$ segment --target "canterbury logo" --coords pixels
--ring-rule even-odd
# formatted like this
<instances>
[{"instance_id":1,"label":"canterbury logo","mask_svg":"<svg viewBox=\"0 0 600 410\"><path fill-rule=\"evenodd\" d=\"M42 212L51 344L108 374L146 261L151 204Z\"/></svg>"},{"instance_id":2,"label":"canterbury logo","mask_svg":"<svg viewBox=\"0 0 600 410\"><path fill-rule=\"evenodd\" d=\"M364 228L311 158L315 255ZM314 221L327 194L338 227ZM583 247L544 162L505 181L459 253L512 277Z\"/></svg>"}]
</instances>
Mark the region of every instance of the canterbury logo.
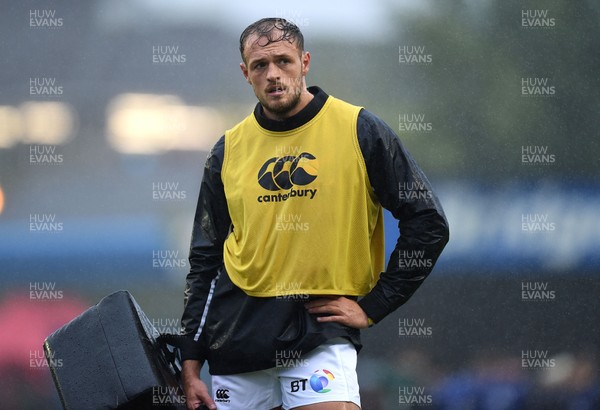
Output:
<instances>
[{"instance_id":1,"label":"canterbury logo","mask_svg":"<svg viewBox=\"0 0 600 410\"><path fill-rule=\"evenodd\" d=\"M270 191L288 190L295 186L302 186L310 184L317 178L318 162L315 156L307 152L303 152L297 156L293 156L275 157L271 158L264 163L258 173L258 182L260 186Z\"/></svg>"},{"instance_id":2,"label":"canterbury logo","mask_svg":"<svg viewBox=\"0 0 600 410\"><path fill-rule=\"evenodd\" d=\"M215 395L217 399L229 399L229 389L217 389Z\"/></svg>"}]
</instances>

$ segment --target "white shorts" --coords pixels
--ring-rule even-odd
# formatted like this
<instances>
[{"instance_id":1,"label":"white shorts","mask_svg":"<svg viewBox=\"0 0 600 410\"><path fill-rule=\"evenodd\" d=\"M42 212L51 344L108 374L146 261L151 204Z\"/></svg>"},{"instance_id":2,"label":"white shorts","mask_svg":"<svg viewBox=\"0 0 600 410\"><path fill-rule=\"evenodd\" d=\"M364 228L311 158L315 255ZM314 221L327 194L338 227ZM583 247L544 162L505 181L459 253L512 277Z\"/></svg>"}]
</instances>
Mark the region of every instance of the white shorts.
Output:
<instances>
[{"instance_id":1,"label":"white shorts","mask_svg":"<svg viewBox=\"0 0 600 410\"><path fill-rule=\"evenodd\" d=\"M293 353L285 352L276 358L277 366L270 369L233 375L218 375L212 376L213 397L219 410L269 410L283 405L283 409L290 409L311 404L334 401L352 402L360 406L359 389L356 370L357 354L353 345L344 338L337 338L329 341L303 356L295 357Z\"/></svg>"}]
</instances>

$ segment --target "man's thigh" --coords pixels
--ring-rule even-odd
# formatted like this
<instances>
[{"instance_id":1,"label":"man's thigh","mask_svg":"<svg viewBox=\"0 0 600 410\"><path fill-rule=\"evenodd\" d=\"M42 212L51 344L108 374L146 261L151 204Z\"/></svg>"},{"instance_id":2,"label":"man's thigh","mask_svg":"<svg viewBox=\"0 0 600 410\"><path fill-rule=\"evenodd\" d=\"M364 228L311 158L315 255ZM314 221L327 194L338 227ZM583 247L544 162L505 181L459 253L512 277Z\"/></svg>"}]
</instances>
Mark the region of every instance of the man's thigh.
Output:
<instances>
[{"instance_id":1,"label":"man's thigh","mask_svg":"<svg viewBox=\"0 0 600 410\"><path fill-rule=\"evenodd\" d=\"M324 402L322 403L318 403L304 406L296 407L290 410L360 410L360 407L354 403L350 402Z\"/></svg>"},{"instance_id":2,"label":"man's thigh","mask_svg":"<svg viewBox=\"0 0 600 410\"><path fill-rule=\"evenodd\" d=\"M255 410L272 409L279 410L282 402L280 383L273 369L266 370L233 375L218 376L218 375L212 376L212 384L213 398L219 410L238 410L242 409Z\"/></svg>"},{"instance_id":3,"label":"man's thigh","mask_svg":"<svg viewBox=\"0 0 600 410\"><path fill-rule=\"evenodd\" d=\"M357 355L354 346L344 338L338 338L320 346L302 357L300 363L293 367L279 369L279 377L281 385L283 409L288 410L294 409L319 410L353 410L360 409L360 402L359 389L356 371Z\"/></svg>"}]
</instances>

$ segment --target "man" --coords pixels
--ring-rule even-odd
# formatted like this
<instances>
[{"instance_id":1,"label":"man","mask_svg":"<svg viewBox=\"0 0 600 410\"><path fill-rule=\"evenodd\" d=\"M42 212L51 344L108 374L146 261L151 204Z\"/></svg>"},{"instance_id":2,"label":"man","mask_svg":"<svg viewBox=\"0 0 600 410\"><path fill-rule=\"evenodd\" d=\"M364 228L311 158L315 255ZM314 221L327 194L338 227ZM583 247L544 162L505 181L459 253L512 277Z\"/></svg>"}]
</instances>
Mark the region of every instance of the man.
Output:
<instances>
[{"instance_id":1,"label":"man","mask_svg":"<svg viewBox=\"0 0 600 410\"><path fill-rule=\"evenodd\" d=\"M299 28L283 19L269 18L252 23L240 36L241 70L259 101L253 113L229 131L215 145L206 161L193 229L183 317L182 380L189 410L203 404L210 408L245 410L291 409L324 410L360 408L356 370L356 353L361 348L359 330L376 323L407 301L429 273L448 239L447 222L426 178L390 128L370 112L329 96L318 87L307 88L305 79L312 58L305 50ZM401 234L385 271L382 205L398 219ZM205 359L209 364L213 380L214 399L198 375Z\"/></svg>"}]
</instances>

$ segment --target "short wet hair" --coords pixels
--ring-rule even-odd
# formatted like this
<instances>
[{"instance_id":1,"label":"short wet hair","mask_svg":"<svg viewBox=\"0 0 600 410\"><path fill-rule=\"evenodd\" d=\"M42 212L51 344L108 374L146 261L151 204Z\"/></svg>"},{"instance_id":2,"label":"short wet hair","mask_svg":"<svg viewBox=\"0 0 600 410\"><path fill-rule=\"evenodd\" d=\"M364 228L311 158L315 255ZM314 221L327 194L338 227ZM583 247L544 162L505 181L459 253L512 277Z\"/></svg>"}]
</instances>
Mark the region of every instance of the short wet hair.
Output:
<instances>
[{"instance_id":1,"label":"short wet hair","mask_svg":"<svg viewBox=\"0 0 600 410\"><path fill-rule=\"evenodd\" d=\"M244 52L247 39L252 35L256 34L258 38L257 42L264 38L267 39L265 43L259 45L263 47L273 43L285 40L291 43L295 42L300 52L304 51L304 37L297 25L282 18L264 18L257 21L248 26L241 34L239 44L239 48L242 59L245 62Z\"/></svg>"}]
</instances>

